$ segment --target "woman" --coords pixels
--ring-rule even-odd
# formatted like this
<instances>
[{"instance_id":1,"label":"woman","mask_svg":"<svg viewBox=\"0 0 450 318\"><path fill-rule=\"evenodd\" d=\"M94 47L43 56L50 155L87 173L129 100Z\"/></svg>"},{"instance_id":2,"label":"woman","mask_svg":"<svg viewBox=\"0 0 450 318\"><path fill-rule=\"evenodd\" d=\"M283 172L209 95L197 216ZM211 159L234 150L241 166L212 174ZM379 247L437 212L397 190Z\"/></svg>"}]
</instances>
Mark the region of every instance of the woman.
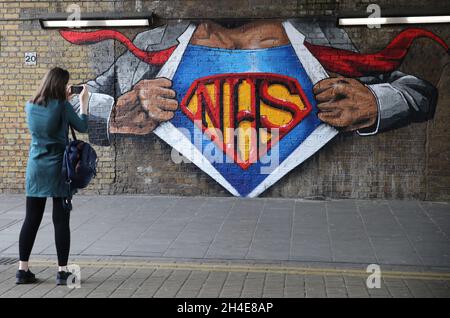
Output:
<instances>
[{"instance_id":1,"label":"woman","mask_svg":"<svg viewBox=\"0 0 450 318\"><path fill-rule=\"evenodd\" d=\"M71 97L68 71L58 67L53 67L45 76L33 99L26 103L26 110L28 127L32 138L29 151L29 157L26 172L26 214L19 238L19 252L20 256L19 269L16 274L16 284L36 283L35 275L28 269L28 261L44 211L47 197L53 197L53 221L55 232L55 240L59 267L56 281L58 285L65 285L67 280L71 273L67 271L67 264L70 246L70 234L69 221L70 213L63 208L63 197L67 197L68 189L61 176L61 170L68 129L68 123L79 132L86 132L88 127L88 92L85 85L80 95L80 114L78 115L68 101Z\"/></svg>"}]
</instances>

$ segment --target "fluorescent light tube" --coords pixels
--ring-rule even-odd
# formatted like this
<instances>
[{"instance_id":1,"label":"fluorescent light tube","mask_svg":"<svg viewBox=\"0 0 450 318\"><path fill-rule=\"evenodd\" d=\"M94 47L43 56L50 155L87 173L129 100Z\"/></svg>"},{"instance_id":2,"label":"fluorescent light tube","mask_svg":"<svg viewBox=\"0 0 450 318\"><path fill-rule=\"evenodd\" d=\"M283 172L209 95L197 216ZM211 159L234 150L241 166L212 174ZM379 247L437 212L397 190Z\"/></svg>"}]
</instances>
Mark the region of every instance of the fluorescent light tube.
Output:
<instances>
[{"instance_id":1,"label":"fluorescent light tube","mask_svg":"<svg viewBox=\"0 0 450 318\"><path fill-rule=\"evenodd\" d=\"M41 20L42 27L47 28L71 28L82 27L86 28L95 27L131 27L150 26L150 21L147 19L100 19L96 20Z\"/></svg>"},{"instance_id":2,"label":"fluorescent light tube","mask_svg":"<svg viewBox=\"0 0 450 318\"><path fill-rule=\"evenodd\" d=\"M397 17L363 18L339 18L338 24L342 26L370 25L400 24L414 24L437 23L450 23L450 16L418 16L414 17Z\"/></svg>"}]
</instances>

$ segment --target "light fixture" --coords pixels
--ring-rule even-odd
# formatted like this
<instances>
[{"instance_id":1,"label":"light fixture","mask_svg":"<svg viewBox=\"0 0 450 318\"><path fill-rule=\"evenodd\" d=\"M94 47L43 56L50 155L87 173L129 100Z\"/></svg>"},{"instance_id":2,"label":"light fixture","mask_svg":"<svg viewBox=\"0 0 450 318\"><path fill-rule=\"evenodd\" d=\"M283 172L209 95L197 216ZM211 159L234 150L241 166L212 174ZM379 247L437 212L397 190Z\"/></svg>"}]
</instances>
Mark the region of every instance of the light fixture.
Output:
<instances>
[{"instance_id":1,"label":"light fixture","mask_svg":"<svg viewBox=\"0 0 450 318\"><path fill-rule=\"evenodd\" d=\"M116 27L148 27L152 25L153 21L152 13L148 13L144 15L140 14L139 16L131 13L123 17L111 16L107 18L103 17L97 17L87 14L82 14L80 19L69 19L65 16L60 15L51 17L40 18L39 20L41 27L45 29L52 28L96 28L109 27L107 28Z\"/></svg>"},{"instance_id":2,"label":"light fixture","mask_svg":"<svg viewBox=\"0 0 450 318\"><path fill-rule=\"evenodd\" d=\"M338 25L343 26L371 25L376 25L399 24L416 24L439 23L450 23L450 16L412 16L410 17L390 17L368 18L339 18Z\"/></svg>"}]
</instances>

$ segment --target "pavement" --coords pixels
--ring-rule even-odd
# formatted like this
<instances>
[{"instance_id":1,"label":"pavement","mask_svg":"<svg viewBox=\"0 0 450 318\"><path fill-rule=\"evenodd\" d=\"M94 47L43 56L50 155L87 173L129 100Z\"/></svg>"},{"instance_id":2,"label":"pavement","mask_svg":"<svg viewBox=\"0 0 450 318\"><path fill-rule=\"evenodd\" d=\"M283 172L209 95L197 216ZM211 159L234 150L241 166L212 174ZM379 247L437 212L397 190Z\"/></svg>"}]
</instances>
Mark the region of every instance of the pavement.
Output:
<instances>
[{"instance_id":1,"label":"pavement","mask_svg":"<svg viewBox=\"0 0 450 318\"><path fill-rule=\"evenodd\" d=\"M71 217L72 239L70 263L81 267L81 288L55 287L56 258L51 217L51 200L47 201L46 212L38 234L30 261L32 269L40 280L38 284L15 286L14 281L18 251L18 237L25 211L25 198L21 195L0 195L0 297L261 297L450 297L450 202L399 201L389 200L333 200L319 201L269 198L247 199L222 197L128 196L76 196ZM367 267L370 263L378 266L381 272L379 288L369 288Z\"/></svg>"}]
</instances>

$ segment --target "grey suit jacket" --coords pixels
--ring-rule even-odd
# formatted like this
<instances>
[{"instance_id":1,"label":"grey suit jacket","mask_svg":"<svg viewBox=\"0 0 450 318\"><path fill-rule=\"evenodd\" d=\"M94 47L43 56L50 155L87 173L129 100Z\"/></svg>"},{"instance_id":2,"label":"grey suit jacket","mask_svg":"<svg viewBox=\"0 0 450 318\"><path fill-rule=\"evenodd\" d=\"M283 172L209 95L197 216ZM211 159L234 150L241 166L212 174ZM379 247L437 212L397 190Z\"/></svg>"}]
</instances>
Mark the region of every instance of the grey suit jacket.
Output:
<instances>
[{"instance_id":1,"label":"grey suit jacket","mask_svg":"<svg viewBox=\"0 0 450 318\"><path fill-rule=\"evenodd\" d=\"M377 76L362 77L358 79L368 86L376 97L378 105L378 120L374 126L357 133L361 135L371 135L399 127L414 122L424 121L433 117L437 99L437 90L432 84L413 76L395 71ZM109 145L109 117L116 98L129 91L141 80L155 78L160 68L143 62L136 57L128 50L120 56L106 71L95 79L87 82L90 93L89 107L90 111L89 139L92 143L100 145ZM330 46L355 51L357 51L345 31L328 22L303 22L299 20L290 20L296 29L305 35L307 41L313 44ZM178 44L177 39L190 23L186 21L170 24L139 33L133 41L136 46L146 51L159 50ZM73 101L75 109L79 107L77 100Z\"/></svg>"}]
</instances>

